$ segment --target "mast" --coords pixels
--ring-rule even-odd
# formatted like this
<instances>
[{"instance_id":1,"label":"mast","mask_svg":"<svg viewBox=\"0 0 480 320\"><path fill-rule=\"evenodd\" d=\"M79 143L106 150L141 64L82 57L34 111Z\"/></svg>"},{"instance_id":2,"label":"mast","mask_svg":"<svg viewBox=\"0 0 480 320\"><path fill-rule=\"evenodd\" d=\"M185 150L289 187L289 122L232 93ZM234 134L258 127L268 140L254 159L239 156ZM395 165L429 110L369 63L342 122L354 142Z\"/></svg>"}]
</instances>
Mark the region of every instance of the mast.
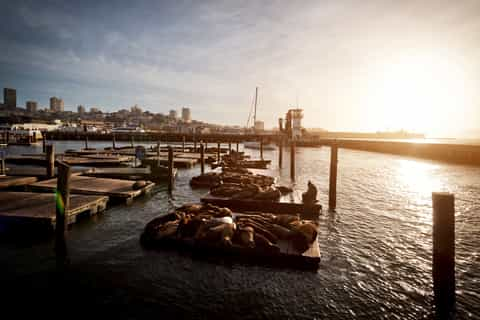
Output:
<instances>
[{"instance_id":1,"label":"mast","mask_svg":"<svg viewBox=\"0 0 480 320\"><path fill-rule=\"evenodd\" d=\"M254 123L253 125L255 129L256 117L257 104L258 94L258 87L256 87L255 96L254 111Z\"/></svg>"}]
</instances>

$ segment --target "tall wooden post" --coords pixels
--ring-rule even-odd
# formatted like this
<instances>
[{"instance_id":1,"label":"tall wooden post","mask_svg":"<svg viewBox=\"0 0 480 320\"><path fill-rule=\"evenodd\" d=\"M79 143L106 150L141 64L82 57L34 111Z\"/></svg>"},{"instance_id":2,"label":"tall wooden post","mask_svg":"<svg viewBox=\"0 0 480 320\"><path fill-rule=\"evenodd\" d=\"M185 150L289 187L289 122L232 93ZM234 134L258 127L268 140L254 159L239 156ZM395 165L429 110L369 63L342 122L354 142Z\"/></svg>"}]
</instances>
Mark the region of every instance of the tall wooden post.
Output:
<instances>
[{"instance_id":1,"label":"tall wooden post","mask_svg":"<svg viewBox=\"0 0 480 320\"><path fill-rule=\"evenodd\" d=\"M335 211L336 207L336 192L337 178L338 156L338 147L336 143L333 143L331 146L330 170L329 187L329 210L331 211Z\"/></svg>"},{"instance_id":2,"label":"tall wooden post","mask_svg":"<svg viewBox=\"0 0 480 320\"><path fill-rule=\"evenodd\" d=\"M132 133L131 138L131 146L133 149L134 145L134 138Z\"/></svg>"},{"instance_id":3,"label":"tall wooden post","mask_svg":"<svg viewBox=\"0 0 480 320\"><path fill-rule=\"evenodd\" d=\"M161 151L160 146L160 141L158 141L157 144L157 167L160 167L160 149Z\"/></svg>"},{"instance_id":4,"label":"tall wooden post","mask_svg":"<svg viewBox=\"0 0 480 320\"><path fill-rule=\"evenodd\" d=\"M44 130L42 133L42 152L45 153L46 153L46 140L47 140L46 136L46 132Z\"/></svg>"},{"instance_id":5,"label":"tall wooden post","mask_svg":"<svg viewBox=\"0 0 480 320\"><path fill-rule=\"evenodd\" d=\"M47 145L46 148L46 167L47 165L46 172L47 178L52 178L54 175L55 155L54 149L54 145Z\"/></svg>"},{"instance_id":6,"label":"tall wooden post","mask_svg":"<svg viewBox=\"0 0 480 320\"><path fill-rule=\"evenodd\" d=\"M260 139L260 159L263 160L263 139Z\"/></svg>"},{"instance_id":7,"label":"tall wooden post","mask_svg":"<svg viewBox=\"0 0 480 320\"><path fill-rule=\"evenodd\" d=\"M203 142L200 146L200 156L201 170L201 174L203 175L205 170L205 166L204 151L204 147Z\"/></svg>"},{"instance_id":8,"label":"tall wooden post","mask_svg":"<svg viewBox=\"0 0 480 320\"><path fill-rule=\"evenodd\" d=\"M182 151L184 154L185 150L185 135L183 135L182 140Z\"/></svg>"},{"instance_id":9,"label":"tall wooden post","mask_svg":"<svg viewBox=\"0 0 480 320\"><path fill-rule=\"evenodd\" d=\"M281 136L278 143L279 151L278 159L279 161L279 168L282 168L283 162L283 139Z\"/></svg>"},{"instance_id":10,"label":"tall wooden post","mask_svg":"<svg viewBox=\"0 0 480 320\"><path fill-rule=\"evenodd\" d=\"M115 150L116 148L116 137L114 133L112 136L112 149Z\"/></svg>"},{"instance_id":11,"label":"tall wooden post","mask_svg":"<svg viewBox=\"0 0 480 320\"><path fill-rule=\"evenodd\" d=\"M197 142L195 136L194 139L193 152L196 153L197 151Z\"/></svg>"},{"instance_id":12,"label":"tall wooden post","mask_svg":"<svg viewBox=\"0 0 480 320\"><path fill-rule=\"evenodd\" d=\"M9 140L10 132L8 131L6 131L6 144L8 145L9 144Z\"/></svg>"},{"instance_id":13,"label":"tall wooden post","mask_svg":"<svg viewBox=\"0 0 480 320\"><path fill-rule=\"evenodd\" d=\"M220 163L221 161L221 144L219 141L217 144L217 162Z\"/></svg>"},{"instance_id":14,"label":"tall wooden post","mask_svg":"<svg viewBox=\"0 0 480 320\"><path fill-rule=\"evenodd\" d=\"M238 154L239 150L239 143L237 140L236 145L236 151Z\"/></svg>"},{"instance_id":15,"label":"tall wooden post","mask_svg":"<svg viewBox=\"0 0 480 320\"><path fill-rule=\"evenodd\" d=\"M293 140L291 140L290 145L290 172L291 180L294 181L295 181L295 154L296 150L295 141Z\"/></svg>"},{"instance_id":16,"label":"tall wooden post","mask_svg":"<svg viewBox=\"0 0 480 320\"><path fill-rule=\"evenodd\" d=\"M168 189L169 193L171 193L173 189L174 179L174 164L173 149L169 144L168 149Z\"/></svg>"},{"instance_id":17,"label":"tall wooden post","mask_svg":"<svg viewBox=\"0 0 480 320\"><path fill-rule=\"evenodd\" d=\"M71 176L70 166L59 160L58 165L58 174L56 195L56 203L55 240L55 250L57 258L62 260L57 262L63 262L67 255L67 251L65 237L65 231L67 230L68 220L68 214L70 203L70 174Z\"/></svg>"},{"instance_id":18,"label":"tall wooden post","mask_svg":"<svg viewBox=\"0 0 480 320\"><path fill-rule=\"evenodd\" d=\"M449 193L432 193L433 211L433 262L432 269L435 307L437 315L442 319L447 319L449 314L454 312L455 302L455 222L454 195Z\"/></svg>"},{"instance_id":19,"label":"tall wooden post","mask_svg":"<svg viewBox=\"0 0 480 320\"><path fill-rule=\"evenodd\" d=\"M0 167L1 165L0 171L0 175L2 175L2 176L6 174L5 159L4 155L2 153L2 156L0 160Z\"/></svg>"},{"instance_id":20,"label":"tall wooden post","mask_svg":"<svg viewBox=\"0 0 480 320\"><path fill-rule=\"evenodd\" d=\"M231 142L229 140L228 147L229 145L228 153L230 154L232 150L231 146Z\"/></svg>"},{"instance_id":21,"label":"tall wooden post","mask_svg":"<svg viewBox=\"0 0 480 320\"><path fill-rule=\"evenodd\" d=\"M87 151L88 147L88 137L86 133L85 134L85 139L84 137L85 144L85 148Z\"/></svg>"},{"instance_id":22,"label":"tall wooden post","mask_svg":"<svg viewBox=\"0 0 480 320\"><path fill-rule=\"evenodd\" d=\"M205 141L205 143L204 152L208 152L208 141L209 140Z\"/></svg>"}]
</instances>

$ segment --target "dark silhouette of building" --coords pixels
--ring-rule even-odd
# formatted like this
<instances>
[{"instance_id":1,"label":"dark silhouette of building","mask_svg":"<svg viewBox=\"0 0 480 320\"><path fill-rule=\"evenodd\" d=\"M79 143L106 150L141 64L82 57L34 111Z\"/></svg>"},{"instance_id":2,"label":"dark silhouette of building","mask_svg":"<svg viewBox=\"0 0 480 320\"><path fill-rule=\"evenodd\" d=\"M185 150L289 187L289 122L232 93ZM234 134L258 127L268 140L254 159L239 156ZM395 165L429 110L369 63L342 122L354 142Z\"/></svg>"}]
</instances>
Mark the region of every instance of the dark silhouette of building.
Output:
<instances>
[{"instance_id":1,"label":"dark silhouette of building","mask_svg":"<svg viewBox=\"0 0 480 320\"><path fill-rule=\"evenodd\" d=\"M4 104L6 108L11 109L15 109L16 107L16 90L14 89L8 88L4 88Z\"/></svg>"},{"instance_id":2,"label":"dark silhouette of building","mask_svg":"<svg viewBox=\"0 0 480 320\"><path fill-rule=\"evenodd\" d=\"M50 100L50 110L54 112L63 112L64 110L64 103L62 99L55 97L51 97Z\"/></svg>"},{"instance_id":3,"label":"dark silhouette of building","mask_svg":"<svg viewBox=\"0 0 480 320\"><path fill-rule=\"evenodd\" d=\"M36 113L37 111L37 102L33 101L27 101L26 104L26 109L28 113Z\"/></svg>"}]
</instances>

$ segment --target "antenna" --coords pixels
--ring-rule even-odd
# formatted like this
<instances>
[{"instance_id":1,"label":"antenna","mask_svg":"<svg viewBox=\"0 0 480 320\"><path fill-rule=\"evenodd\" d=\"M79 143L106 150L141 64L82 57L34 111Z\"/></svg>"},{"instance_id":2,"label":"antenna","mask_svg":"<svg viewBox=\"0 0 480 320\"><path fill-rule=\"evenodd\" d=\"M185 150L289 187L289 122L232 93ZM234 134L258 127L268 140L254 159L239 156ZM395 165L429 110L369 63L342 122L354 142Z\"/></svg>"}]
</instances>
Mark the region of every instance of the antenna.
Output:
<instances>
[{"instance_id":1,"label":"antenna","mask_svg":"<svg viewBox=\"0 0 480 320\"><path fill-rule=\"evenodd\" d=\"M256 113L257 107L258 91L258 87L256 87L255 96L255 100L254 115L254 125L255 127L256 119Z\"/></svg>"}]
</instances>

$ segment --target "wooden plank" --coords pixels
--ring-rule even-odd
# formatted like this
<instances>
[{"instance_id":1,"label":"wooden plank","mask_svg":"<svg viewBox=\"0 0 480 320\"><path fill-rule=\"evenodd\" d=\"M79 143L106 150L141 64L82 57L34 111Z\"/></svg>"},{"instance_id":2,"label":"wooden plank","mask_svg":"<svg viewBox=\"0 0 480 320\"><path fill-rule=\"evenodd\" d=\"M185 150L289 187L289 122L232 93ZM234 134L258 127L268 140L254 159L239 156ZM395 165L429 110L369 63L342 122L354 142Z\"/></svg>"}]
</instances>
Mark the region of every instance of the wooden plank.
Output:
<instances>
[{"instance_id":1,"label":"wooden plank","mask_svg":"<svg viewBox=\"0 0 480 320\"><path fill-rule=\"evenodd\" d=\"M25 177L5 176L0 176L0 189L4 189L12 187L24 186L30 184L35 183L38 179L35 177Z\"/></svg>"},{"instance_id":2,"label":"wooden plank","mask_svg":"<svg viewBox=\"0 0 480 320\"><path fill-rule=\"evenodd\" d=\"M134 191L133 186L137 181L115 179L99 178L84 176L72 176L71 178L70 185L71 193L94 195L102 195L111 197L117 199L129 200L149 192L153 188L154 183L149 182L146 186ZM57 179L52 179L39 182L29 185L29 189L44 192L52 192L56 187Z\"/></svg>"},{"instance_id":3,"label":"wooden plank","mask_svg":"<svg viewBox=\"0 0 480 320\"><path fill-rule=\"evenodd\" d=\"M300 214L302 219L317 219L321 213L322 207L320 204L316 204L308 206L302 203L283 202L263 201L253 200L233 199L226 197L215 197L209 194L202 198L201 197L201 202L206 203L210 203L217 206L226 207L234 211L242 212L249 211L254 211L277 214Z\"/></svg>"},{"instance_id":4,"label":"wooden plank","mask_svg":"<svg viewBox=\"0 0 480 320\"><path fill-rule=\"evenodd\" d=\"M16 222L37 220L38 221L46 221L52 224L55 222L55 195L52 193L10 192L0 192L0 219L7 222L12 221ZM104 196L78 195L70 195L70 208L67 212L67 223L75 223L78 215L87 212L93 214L105 210L108 199L108 197Z\"/></svg>"}]
</instances>

